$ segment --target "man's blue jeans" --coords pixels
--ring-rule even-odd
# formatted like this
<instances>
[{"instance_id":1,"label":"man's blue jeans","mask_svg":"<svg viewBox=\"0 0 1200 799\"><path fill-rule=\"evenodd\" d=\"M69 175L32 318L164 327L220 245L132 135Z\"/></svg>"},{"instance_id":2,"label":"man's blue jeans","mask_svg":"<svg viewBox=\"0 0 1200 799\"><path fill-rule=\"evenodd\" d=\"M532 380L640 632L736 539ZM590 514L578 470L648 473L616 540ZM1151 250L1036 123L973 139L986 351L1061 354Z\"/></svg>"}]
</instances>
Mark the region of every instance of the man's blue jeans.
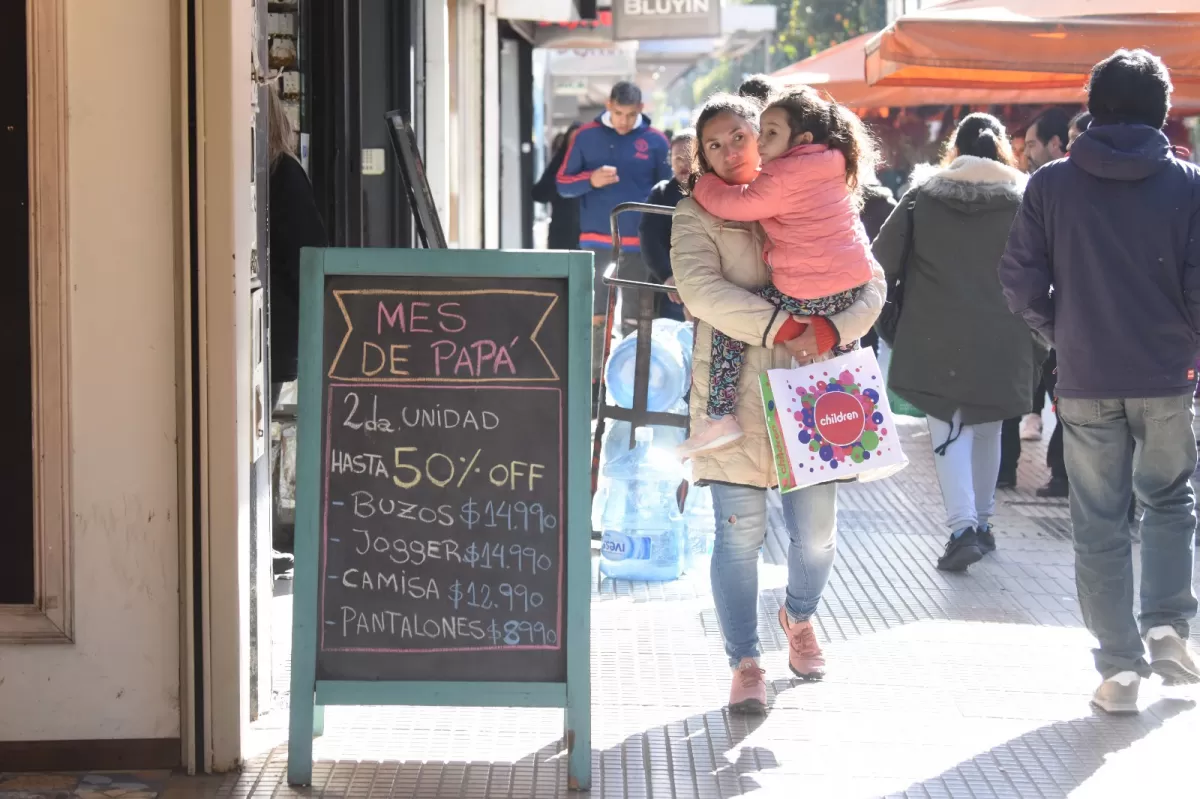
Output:
<instances>
[{"instance_id":1,"label":"man's blue jeans","mask_svg":"<svg viewBox=\"0 0 1200 799\"><path fill-rule=\"evenodd\" d=\"M1195 497L1189 481L1197 465L1197 450L1192 428L1194 399L1190 394L1172 397L1106 400L1059 399L1058 410L1065 427L1064 442L1076 560L1077 590L1085 623L1100 645L1094 652L1097 670L1106 678L1124 670L1149 675L1141 636L1152 627L1172 625L1185 640L1198 603L1192 588L1193 551L1196 528ZM1127 518L1132 490L1145 508L1141 529L1141 615L1136 621L1133 614L1134 590L1131 529Z\"/></svg>"},{"instance_id":2,"label":"man's blue jeans","mask_svg":"<svg viewBox=\"0 0 1200 799\"><path fill-rule=\"evenodd\" d=\"M714 483L711 488L716 524L716 535L711 565L711 578L716 610L731 666L735 666L744 658L761 656L758 628L758 559L767 531L766 489ZM785 607L792 620L808 620L815 612L833 567L836 551L836 484L828 483L787 493L780 498L791 543L788 552L788 581Z\"/></svg>"}]
</instances>

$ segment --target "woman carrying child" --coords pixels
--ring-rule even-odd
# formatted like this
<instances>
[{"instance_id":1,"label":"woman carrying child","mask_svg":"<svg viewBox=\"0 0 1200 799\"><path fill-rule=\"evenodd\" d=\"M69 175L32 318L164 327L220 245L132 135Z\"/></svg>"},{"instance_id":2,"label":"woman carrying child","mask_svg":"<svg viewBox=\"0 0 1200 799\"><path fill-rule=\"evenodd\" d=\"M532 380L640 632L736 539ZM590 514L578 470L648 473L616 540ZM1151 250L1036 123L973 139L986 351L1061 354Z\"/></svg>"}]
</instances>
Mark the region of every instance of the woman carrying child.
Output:
<instances>
[{"instance_id":1,"label":"woman carrying child","mask_svg":"<svg viewBox=\"0 0 1200 799\"><path fill-rule=\"evenodd\" d=\"M747 185L731 185L712 174L701 175L692 190L696 201L710 214L731 221L760 222L768 238L763 256L771 271L771 282L757 293L788 317L775 342L797 338L811 324L821 353L830 349L845 353L858 347L857 341L842 342L828 317L852 307L878 267L860 219L859 176L872 174L878 151L872 138L855 114L806 87L774 95L761 115L758 149L763 165L756 178ZM745 434L734 412L746 345L717 329L712 334L712 355L707 418L698 420L679 453L684 458L725 447L741 439Z\"/></svg>"}]
</instances>

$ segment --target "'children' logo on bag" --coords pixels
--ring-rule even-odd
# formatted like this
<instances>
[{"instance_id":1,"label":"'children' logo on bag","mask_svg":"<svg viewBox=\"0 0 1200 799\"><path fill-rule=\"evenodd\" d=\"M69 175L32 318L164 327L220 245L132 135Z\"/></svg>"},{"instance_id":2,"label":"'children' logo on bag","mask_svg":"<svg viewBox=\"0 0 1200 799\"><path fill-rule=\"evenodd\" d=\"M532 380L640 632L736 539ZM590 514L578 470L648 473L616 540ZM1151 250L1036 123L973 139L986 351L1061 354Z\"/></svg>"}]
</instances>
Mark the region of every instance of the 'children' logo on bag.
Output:
<instances>
[{"instance_id":1,"label":"'children' logo on bag","mask_svg":"<svg viewBox=\"0 0 1200 799\"><path fill-rule=\"evenodd\" d=\"M816 428L823 439L831 444L846 446L857 442L865 429L865 421L862 406L856 397L844 392L830 392L822 395L816 401L815 408Z\"/></svg>"},{"instance_id":2,"label":"'children' logo on bag","mask_svg":"<svg viewBox=\"0 0 1200 799\"><path fill-rule=\"evenodd\" d=\"M789 399L788 410L800 427L798 434L799 443L807 446L810 452L806 464L803 456L797 456L799 467L808 466L809 472L838 469L839 465L861 464L875 456L884 456L884 449L891 450L884 442L889 430L883 426L885 417L879 408L882 398L878 390L861 386L848 369L835 376L821 375L827 379L821 379L814 374L814 385L793 387L789 382L788 389L795 392Z\"/></svg>"}]
</instances>

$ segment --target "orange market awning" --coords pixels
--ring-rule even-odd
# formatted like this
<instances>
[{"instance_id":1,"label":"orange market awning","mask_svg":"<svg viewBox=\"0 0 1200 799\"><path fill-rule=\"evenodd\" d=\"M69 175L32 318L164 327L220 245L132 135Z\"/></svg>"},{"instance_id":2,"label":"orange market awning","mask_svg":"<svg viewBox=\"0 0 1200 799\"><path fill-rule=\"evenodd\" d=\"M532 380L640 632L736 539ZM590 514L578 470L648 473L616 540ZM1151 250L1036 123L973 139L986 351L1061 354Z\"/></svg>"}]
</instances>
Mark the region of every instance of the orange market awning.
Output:
<instances>
[{"instance_id":1,"label":"orange market awning","mask_svg":"<svg viewBox=\"0 0 1200 799\"><path fill-rule=\"evenodd\" d=\"M1080 83L1068 88L1042 89L1011 88L999 89L965 87L947 88L871 85L867 83L865 66L866 46L877 34L868 33L838 44L815 55L777 71L772 76L780 83L788 86L807 85L826 92L841 104L854 108L908 107L930 105L985 105L1083 103L1087 100Z\"/></svg>"},{"instance_id":2,"label":"orange market awning","mask_svg":"<svg viewBox=\"0 0 1200 799\"><path fill-rule=\"evenodd\" d=\"M1092 66L1119 48L1145 47L1163 58L1171 70L1181 104L1200 95L1200 0L1158 0L1173 6L1165 11L1130 11L1131 3L1108 0L957 0L899 19L866 44L866 78L869 84L914 87L1013 89L1077 89L1083 85Z\"/></svg>"}]
</instances>

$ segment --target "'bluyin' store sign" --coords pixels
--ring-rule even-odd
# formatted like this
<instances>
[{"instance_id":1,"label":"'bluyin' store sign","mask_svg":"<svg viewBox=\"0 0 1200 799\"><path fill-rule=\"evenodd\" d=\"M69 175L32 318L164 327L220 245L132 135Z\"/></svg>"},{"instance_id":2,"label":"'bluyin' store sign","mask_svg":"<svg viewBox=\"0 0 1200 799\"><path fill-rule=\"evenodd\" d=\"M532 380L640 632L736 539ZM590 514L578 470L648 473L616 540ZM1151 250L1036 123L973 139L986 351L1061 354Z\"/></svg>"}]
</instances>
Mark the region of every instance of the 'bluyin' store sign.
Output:
<instances>
[{"instance_id":1,"label":"'bluyin' store sign","mask_svg":"<svg viewBox=\"0 0 1200 799\"><path fill-rule=\"evenodd\" d=\"M721 33L721 0L612 0L614 35L615 40L646 39L695 38L719 37Z\"/></svg>"}]
</instances>

